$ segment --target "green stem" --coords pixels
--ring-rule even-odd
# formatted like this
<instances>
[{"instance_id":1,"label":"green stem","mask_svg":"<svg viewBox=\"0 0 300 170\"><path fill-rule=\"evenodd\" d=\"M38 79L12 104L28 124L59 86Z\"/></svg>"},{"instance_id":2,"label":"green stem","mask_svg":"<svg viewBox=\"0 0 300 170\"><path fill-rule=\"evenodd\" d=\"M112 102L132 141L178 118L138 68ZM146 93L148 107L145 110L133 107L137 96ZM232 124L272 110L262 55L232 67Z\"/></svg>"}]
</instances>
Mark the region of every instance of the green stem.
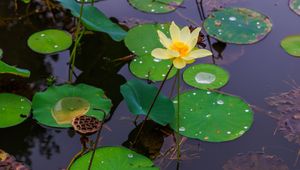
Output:
<instances>
[{"instance_id":1,"label":"green stem","mask_svg":"<svg viewBox=\"0 0 300 170\"><path fill-rule=\"evenodd\" d=\"M82 146L81 150L79 150L81 151L77 153L72 159L69 164L67 168L67 170L69 170L72 165L75 161L76 160L84 154L87 149L86 144L86 143L81 142ZM83 138L83 137L84 136L80 137Z\"/></svg>"},{"instance_id":2,"label":"green stem","mask_svg":"<svg viewBox=\"0 0 300 170\"><path fill-rule=\"evenodd\" d=\"M177 161L180 161L180 155L181 157L180 150L180 136L179 132L180 128L180 116L179 118L180 110L180 70L178 70L177 73L177 116L176 114L177 120L177 126L176 139L177 155Z\"/></svg>"},{"instance_id":3,"label":"green stem","mask_svg":"<svg viewBox=\"0 0 300 170\"><path fill-rule=\"evenodd\" d=\"M173 64L172 64L162 82L152 102L149 108L145 118L136 136L135 137L135 138L132 144L130 145L133 146L134 146L138 140L144 126L146 121L149 117L152 109L162 89L171 71L173 67Z\"/></svg>"},{"instance_id":4,"label":"green stem","mask_svg":"<svg viewBox=\"0 0 300 170\"><path fill-rule=\"evenodd\" d=\"M75 43L70 56L69 65L70 63L69 72L69 82L71 82L72 84L73 78L73 74L72 74L74 70L75 67L74 66L76 54L76 51L79 44L81 38L84 32L84 31L83 29L80 33L81 25L81 20L83 13L84 3L81 3L80 11L80 15L77 21L78 21L77 24L75 35Z\"/></svg>"}]
</instances>

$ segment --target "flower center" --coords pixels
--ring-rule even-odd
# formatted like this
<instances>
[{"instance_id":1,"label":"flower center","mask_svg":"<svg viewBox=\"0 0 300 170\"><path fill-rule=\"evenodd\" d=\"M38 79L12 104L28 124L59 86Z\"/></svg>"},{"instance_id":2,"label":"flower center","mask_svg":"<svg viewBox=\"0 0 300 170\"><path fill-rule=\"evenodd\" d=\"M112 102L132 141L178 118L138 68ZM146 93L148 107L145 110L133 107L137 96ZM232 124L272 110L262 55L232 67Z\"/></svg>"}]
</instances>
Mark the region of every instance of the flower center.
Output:
<instances>
[{"instance_id":1,"label":"flower center","mask_svg":"<svg viewBox=\"0 0 300 170\"><path fill-rule=\"evenodd\" d=\"M189 51L189 48L185 43L181 42L175 42L171 45L171 49L175 51L179 52L181 58L182 57L183 57L187 55Z\"/></svg>"}]
</instances>

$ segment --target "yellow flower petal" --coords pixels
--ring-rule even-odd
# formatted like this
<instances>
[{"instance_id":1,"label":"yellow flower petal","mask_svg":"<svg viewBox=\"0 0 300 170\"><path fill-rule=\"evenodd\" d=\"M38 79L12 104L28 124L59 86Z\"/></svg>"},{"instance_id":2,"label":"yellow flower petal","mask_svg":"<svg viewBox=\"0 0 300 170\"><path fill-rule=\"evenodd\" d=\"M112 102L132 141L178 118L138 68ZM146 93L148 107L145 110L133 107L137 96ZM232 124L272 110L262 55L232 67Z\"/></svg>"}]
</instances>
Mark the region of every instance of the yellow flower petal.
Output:
<instances>
[{"instance_id":1,"label":"yellow flower petal","mask_svg":"<svg viewBox=\"0 0 300 170\"><path fill-rule=\"evenodd\" d=\"M195 29L191 34L191 38L188 44L190 49L193 49L196 45L198 41L199 34L201 30L201 28L199 27Z\"/></svg>"},{"instance_id":2,"label":"yellow flower petal","mask_svg":"<svg viewBox=\"0 0 300 170\"><path fill-rule=\"evenodd\" d=\"M195 62L197 60L193 59L191 60L186 60L184 61L188 64L191 64Z\"/></svg>"},{"instance_id":3,"label":"yellow flower petal","mask_svg":"<svg viewBox=\"0 0 300 170\"><path fill-rule=\"evenodd\" d=\"M181 40L180 39L180 30L178 26L172 21L171 25L169 29L171 37L171 38L173 42Z\"/></svg>"},{"instance_id":4,"label":"yellow flower petal","mask_svg":"<svg viewBox=\"0 0 300 170\"><path fill-rule=\"evenodd\" d=\"M159 39L161 43L165 48L169 48L172 42L168 37L167 39L167 37L164 33L159 30L157 31L159 38Z\"/></svg>"},{"instance_id":5,"label":"yellow flower petal","mask_svg":"<svg viewBox=\"0 0 300 170\"><path fill-rule=\"evenodd\" d=\"M174 57L170 55L168 50L160 48L155 48L157 49L154 49L151 53L152 56L159 59L170 59Z\"/></svg>"},{"instance_id":6,"label":"yellow flower petal","mask_svg":"<svg viewBox=\"0 0 300 170\"><path fill-rule=\"evenodd\" d=\"M211 51L204 49L197 49L199 50L195 50L191 52L190 52L188 56L184 57L185 60L189 60L194 59L201 58L205 57L210 56L212 55Z\"/></svg>"},{"instance_id":7,"label":"yellow flower petal","mask_svg":"<svg viewBox=\"0 0 300 170\"><path fill-rule=\"evenodd\" d=\"M190 30L187 26L183 28L180 33L180 41L186 44L188 44L190 39L191 39L191 37Z\"/></svg>"},{"instance_id":8,"label":"yellow flower petal","mask_svg":"<svg viewBox=\"0 0 300 170\"><path fill-rule=\"evenodd\" d=\"M172 49L167 49L167 53L171 56L173 57L171 58L178 57L180 56L180 54L178 51L170 50Z\"/></svg>"},{"instance_id":9,"label":"yellow flower petal","mask_svg":"<svg viewBox=\"0 0 300 170\"><path fill-rule=\"evenodd\" d=\"M173 64L175 68L180 69L184 68L186 65L186 61L182 59L179 57L177 59L176 57L173 61Z\"/></svg>"}]
</instances>

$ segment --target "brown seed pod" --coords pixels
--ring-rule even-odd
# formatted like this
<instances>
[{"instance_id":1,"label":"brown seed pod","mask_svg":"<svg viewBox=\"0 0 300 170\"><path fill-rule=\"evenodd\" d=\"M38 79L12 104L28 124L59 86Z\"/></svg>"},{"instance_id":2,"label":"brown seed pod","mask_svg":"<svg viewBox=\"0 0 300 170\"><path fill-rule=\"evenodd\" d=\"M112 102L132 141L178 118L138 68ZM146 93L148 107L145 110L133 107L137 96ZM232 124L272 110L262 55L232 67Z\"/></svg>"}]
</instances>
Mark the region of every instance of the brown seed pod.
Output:
<instances>
[{"instance_id":1,"label":"brown seed pod","mask_svg":"<svg viewBox=\"0 0 300 170\"><path fill-rule=\"evenodd\" d=\"M80 134L86 136L91 135L95 133L100 129L102 122L97 119L94 117L83 115L73 118L72 125L75 131Z\"/></svg>"}]
</instances>

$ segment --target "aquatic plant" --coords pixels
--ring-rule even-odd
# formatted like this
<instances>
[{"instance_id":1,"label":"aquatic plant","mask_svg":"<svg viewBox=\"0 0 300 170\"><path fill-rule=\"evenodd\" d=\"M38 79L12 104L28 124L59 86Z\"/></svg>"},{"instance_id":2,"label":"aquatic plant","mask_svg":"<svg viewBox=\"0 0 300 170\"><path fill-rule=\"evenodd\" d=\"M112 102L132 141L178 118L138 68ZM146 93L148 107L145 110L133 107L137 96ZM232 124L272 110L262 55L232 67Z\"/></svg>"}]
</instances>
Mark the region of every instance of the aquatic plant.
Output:
<instances>
[{"instance_id":1,"label":"aquatic plant","mask_svg":"<svg viewBox=\"0 0 300 170\"><path fill-rule=\"evenodd\" d=\"M176 8L181 7L182 7L181 4L185 1L183 0L142 0L144 1L136 0L128 0L129 4L133 6L135 8L141 11L151 13L165 13L170 12L176 10Z\"/></svg>"},{"instance_id":2,"label":"aquatic plant","mask_svg":"<svg viewBox=\"0 0 300 170\"><path fill-rule=\"evenodd\" d=\"M281 47L289 54L296 57L300 57L300 35L292 35L285 37L281 42Z\"/></svg>"}]
</instances>

